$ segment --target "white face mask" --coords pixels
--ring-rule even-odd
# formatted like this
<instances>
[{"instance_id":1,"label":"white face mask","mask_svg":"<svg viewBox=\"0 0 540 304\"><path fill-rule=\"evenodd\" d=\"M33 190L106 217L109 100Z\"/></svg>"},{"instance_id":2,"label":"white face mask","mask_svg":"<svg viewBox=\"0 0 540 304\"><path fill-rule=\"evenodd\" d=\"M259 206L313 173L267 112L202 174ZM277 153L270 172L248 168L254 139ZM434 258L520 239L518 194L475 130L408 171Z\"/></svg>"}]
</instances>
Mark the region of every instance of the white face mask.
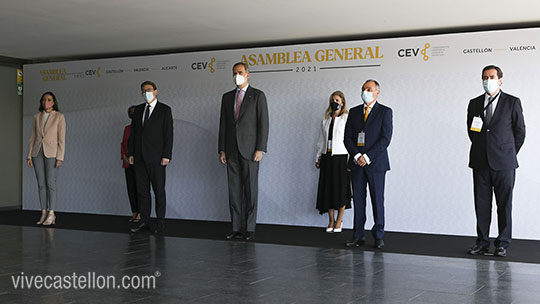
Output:
<instances>
[{"instance_id":1,"label":"white face mask","mask_svg":"<svg viewBox=\"0 0 540 304\"><path fill-rule=\"evenodd\" d=\"M233 76L233 80L236 85L239 86L243 84L246 80L244 76L237 74Z\"/></svg>"},{"instance_id":2,"label":"white face mask","mask_svg":"<svg viewBox=\"0 0 540 304\"><path fill-rule=\"evenodd\" d=\"M152 92L144 92L143 95L143 97L147 103L150 103L154 98L154 93Z\"/></svg>"},{"instance_id":3,"label":"white face mask","mask_svg":"<svg viewBox=\"0 0 540 304\"><path fill-rule=\"evenodd\" d=\"M366 91L362 91L361 97L364 102L364 103L368 104L374 100L373 93L371 92Z\"/></svg>"},{"instance_id":4,"label":"white face mask","mask_svg":"<svg viewBox=\"0 0 540 304\"><path fill-rule=\"evenodd\" d=\"M488 80L483 80L483 87L485 91L489 94L491 94L497 91L498 87L499 89L498 79L486 79Z\"/></svg>"}]
</instances>

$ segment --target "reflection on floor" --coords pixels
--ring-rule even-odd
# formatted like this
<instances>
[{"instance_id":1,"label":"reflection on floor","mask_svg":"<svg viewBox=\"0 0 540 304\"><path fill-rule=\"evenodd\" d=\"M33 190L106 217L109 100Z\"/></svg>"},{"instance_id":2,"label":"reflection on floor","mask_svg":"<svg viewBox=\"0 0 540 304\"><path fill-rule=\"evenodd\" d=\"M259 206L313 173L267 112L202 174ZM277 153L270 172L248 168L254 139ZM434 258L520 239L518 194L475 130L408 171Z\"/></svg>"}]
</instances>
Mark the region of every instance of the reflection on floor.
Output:
<instances>
[{"instance_id":1,"label":"reflection on floor","mask_svg":"<svg viewBox=\"0 0 540 304\"><path fill-rule=\"evenodd\" d=\"M305 247L244 242L163 237L146 234L141 235L33 227L8 226L0 225L0 236L3 245L0 254L0 303L229 303L496 303L540 303L540 265L502 261L433 257L357 250ZM146 283L151 288L142 288Z\"/></svg>"}]
</instances>

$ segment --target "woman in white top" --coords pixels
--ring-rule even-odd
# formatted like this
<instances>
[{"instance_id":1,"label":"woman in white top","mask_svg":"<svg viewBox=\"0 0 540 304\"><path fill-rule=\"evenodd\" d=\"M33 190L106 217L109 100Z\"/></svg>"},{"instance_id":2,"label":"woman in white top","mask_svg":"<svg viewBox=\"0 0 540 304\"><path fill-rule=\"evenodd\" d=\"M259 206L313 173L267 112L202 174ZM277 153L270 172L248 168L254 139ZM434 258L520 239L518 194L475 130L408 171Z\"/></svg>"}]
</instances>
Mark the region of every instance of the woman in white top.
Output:
<instances>
[{"instance_id":1,"label":"woman in white top","mask_svg":"<svg viewBox=\"0 0 540 304\"><path fill-rule=\"evenodd\" d=\"M320 214L328 212L329 218L329 222L326 232L330 233L334 232L338 233L342 231L342 219L345 209L351 208L350 202L351 198L350 175L347 167L348 153L343 142L345 127L348 115L345 97L341 91L334 91L329 98L329 104L322 122L317 147L316 167L320 169L320 173L316 208L318 209ZM335 210L338 210L337 218L335 218Z\"/></svg>"}]
</instances>

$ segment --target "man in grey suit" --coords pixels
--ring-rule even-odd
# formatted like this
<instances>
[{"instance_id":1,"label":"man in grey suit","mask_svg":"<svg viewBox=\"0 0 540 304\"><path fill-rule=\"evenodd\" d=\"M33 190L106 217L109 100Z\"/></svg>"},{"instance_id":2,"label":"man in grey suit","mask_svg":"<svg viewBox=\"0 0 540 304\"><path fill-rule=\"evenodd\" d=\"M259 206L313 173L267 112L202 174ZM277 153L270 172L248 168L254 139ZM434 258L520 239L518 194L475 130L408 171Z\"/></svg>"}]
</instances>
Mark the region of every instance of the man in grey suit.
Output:
<instances>
[{"instance_id":1,"label":"man in grey suit","mask_svg":"<svg viewBox=\"0 0 540 304\"><path fill-rule=\"evenodd\" d=\"M493 192L496 198L499 234L495 242L495 256L504 257L511 240L512 216L512 197L515 178L515 170L518 166L517 155L525 140L525 124L520 99L501 91L500 87L502 83L503 73L499 67L490 64L482 69L482 77L485 93L473 99L469 103L467 114L467 121L468 133L471 143L469 166L473 169L474 198L477 223L477 235L476 246L468 250L470 255L481 255L487 253L490 245L489 234L491 220Z\"/></svg>"},{"instance_id":2,"label":"man in grey suit","mask_svg":"<svg viewBox=\"0 0 540 304\"><path fill-rule=\"evenodd\" d=\"M258 194L258 179L259 163L263 157L263 152L266 152L269 128L269 121L266 97L262 91L252 87L247 83L250 76L247 64L240 62L233 65L233 78L236 88L224 94L222 98L220 120L218 149L220 162L227 165L229 201L232 225L232 231L227 235L227 239L242 238L249 240L254 239L256 222Z\"/></svg>"}]
</instances>

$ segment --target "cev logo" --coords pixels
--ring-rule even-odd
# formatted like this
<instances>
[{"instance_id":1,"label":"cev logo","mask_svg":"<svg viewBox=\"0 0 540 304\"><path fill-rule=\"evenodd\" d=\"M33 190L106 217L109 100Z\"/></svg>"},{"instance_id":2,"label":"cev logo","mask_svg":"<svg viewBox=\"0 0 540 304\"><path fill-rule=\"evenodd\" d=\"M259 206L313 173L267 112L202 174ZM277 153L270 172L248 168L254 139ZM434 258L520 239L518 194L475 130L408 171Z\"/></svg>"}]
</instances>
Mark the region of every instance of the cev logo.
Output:
<instances>
[{"instance_id":1,"label":"cev logo","mask_svg":"<svg viewBox=\"0 0 540 304\"><path fill-rule=\"evenodd\" d=\"M211 73L215 73L214 64L216 60L214 57L212 57L210 62L193 62L191 66L192 70L206 70L207 68L209 69Z\"/></svg>"},{"instance_id":2,"label":"cev logo","mask_svg":"<svg viewBox=\"0 0 540 304\"><path fill-rule=\"evenodd\" d=\"M416 57L420 54L423 55L423 59L424 61L428 61L429 60L429 56L427 54L427 49L431 48L429 43L425 43L424 47L423 49L417 48L412 48L402 49L398 50L398 56L401 57Z\"/></svg>"},{"instance_id":3,"label":"cev logo","mask_svg":"<svg viewBox=\"0 0 540 304\"><path fill-rule=\"evenodd\" d=\"M98 67L97 70L86 70L85 73L86 76L92 76L96 75L99 79L100 75L100 67Z\"/></svg>"},{"instance_id":4,"label":"cev logo","mask_svg":"<svg viewBox=\"0 0 540 304\"><path fill-rule=\"evenodd\" d=\"M421 54L423 55L423 59L424 61L428 61L429 60L429 56L426 54L426 50L431 47L430 46L430 45L431 44L427 43L424 45L424 49L421 50Z\"/></svg>"}]
</instances>

